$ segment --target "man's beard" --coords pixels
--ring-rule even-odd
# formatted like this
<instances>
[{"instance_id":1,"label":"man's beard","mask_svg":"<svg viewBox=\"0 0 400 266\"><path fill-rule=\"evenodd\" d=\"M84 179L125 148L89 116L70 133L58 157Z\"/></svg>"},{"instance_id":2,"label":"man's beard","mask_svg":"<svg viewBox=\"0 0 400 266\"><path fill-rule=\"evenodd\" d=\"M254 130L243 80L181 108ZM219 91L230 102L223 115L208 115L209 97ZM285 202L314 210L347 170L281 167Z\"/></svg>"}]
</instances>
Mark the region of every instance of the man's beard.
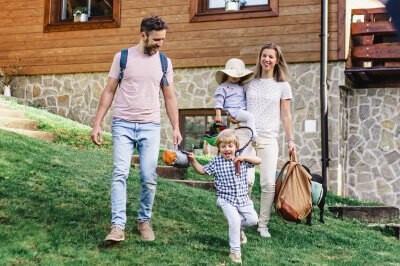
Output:
<instances>
[{"instance_id":1,"label":"man's beard","mask_svg":"<svg viewBox=\"0 0 400 266\"><path fill-rule=\"evenodd\" d=\"M148 44L148 39L146 42L145 40L144 47L144 53L151 56L152 55L156 54L159 48L159 46L158 45L150 46L146 45Z\"/></svg>"}]
</instances>

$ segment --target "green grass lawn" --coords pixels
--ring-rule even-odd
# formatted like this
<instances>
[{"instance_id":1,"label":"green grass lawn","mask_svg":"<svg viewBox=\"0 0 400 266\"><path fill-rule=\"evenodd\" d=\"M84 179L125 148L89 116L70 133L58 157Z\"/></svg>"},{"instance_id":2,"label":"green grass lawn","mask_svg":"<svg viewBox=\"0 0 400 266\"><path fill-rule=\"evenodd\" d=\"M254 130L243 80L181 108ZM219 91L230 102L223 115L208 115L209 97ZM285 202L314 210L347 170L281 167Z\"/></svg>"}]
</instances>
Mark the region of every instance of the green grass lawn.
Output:
<instances>
[{"instance_id":1,"label":"green grass lawn","mask_svg":"<svg viewBox=\"0 0 400 266\"><path fill-rule=\"evenodd\" d=\"M141 241L137 228L137 215L140 185L139 171L132 167L128 182L126 241L110 245L103 241L109 230L111 216L110 205L110 186L112 170L112 155L99 150L77 150L56 143L52 143L0 130L0 265L29 264L54 265L91 265L95 264L110 265L163 264L188 265L201 264L208 265L231 264L227 259L229 253L228 226L221 210L216 204L215 193L178 184L159 178L153 213L152 224L156 232L156 240L152 242ZM330 212L326 212L324 224L317 223L319 212L315 210L312 228L303 224L285 223L273 212L269 226L272 239L260 239L255 226L247 230L248 242L242 249L243 264L250 265L301 264L400 265L400 242L386 232L370 229L362 222L336 219ZM352 200L334 196L329 192L328 199L329 204L360 204ZM255 209L259 211L259 201L255 200Z\"/></svg>"}]
</instances>

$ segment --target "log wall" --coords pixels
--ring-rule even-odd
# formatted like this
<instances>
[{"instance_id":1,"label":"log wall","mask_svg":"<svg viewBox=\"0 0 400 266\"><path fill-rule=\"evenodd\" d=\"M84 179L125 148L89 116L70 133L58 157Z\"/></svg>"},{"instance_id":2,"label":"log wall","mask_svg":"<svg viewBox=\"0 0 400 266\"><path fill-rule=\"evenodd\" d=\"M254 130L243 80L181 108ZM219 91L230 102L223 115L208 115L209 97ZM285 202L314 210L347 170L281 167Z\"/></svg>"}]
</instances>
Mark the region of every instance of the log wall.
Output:
<instances>
[{"instance_id":1,"label":"log wall","mask_svg":"<svg viewBox=\"0 0 400 266\"><path fill-rule=\"evenodd\" d=\"M114 54L122 49L132 46L139 42L139 27L142 17L157 14L167 22L170 28L162 50L172 59L175 68L218 66L224 65L227 60L234 57L244 60L246 64L255 64L259 48L267 42L274 42L282 46L285 57L288 62L309 62L318 61L320 56L320 0L279 0L279 17L189 23L189 10L190 0L163 0L143 1L121 0L121 28L43 33L44 7L44 0L0 0L0 17L0 65L5 65L16 56L29 65L22 74L46 74L108 71ZM329 0L329 60L338 60L338 18L339 0Z\"/></svg>"}]
</instances>

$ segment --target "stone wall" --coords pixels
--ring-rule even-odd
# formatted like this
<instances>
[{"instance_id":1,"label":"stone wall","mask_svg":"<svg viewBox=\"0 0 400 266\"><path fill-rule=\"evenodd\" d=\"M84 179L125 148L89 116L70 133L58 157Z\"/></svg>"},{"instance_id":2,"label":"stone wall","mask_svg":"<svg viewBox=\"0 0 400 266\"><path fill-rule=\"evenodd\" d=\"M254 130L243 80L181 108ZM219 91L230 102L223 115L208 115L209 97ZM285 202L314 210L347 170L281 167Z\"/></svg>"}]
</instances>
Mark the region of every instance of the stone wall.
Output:
<instances>
[{"instance_id":1,"label":"stone wall","mask_svg":"<svg viewBox=\"0 0 400 266\"><path fill-rule=\"evenodd\" d=\"M289 66L292 77L291 85L294 99L291 106L295 142L298 149L298 155L300 163L307 165L313 173L317 173L321 174L321 155L320 110L320 68L319 63L304 63L302 64L290 64ZM338 176L342 179L342 173L339 167L344 164L339 162L340 145L339 140L342 138L338 135L342 127L340 123L342 119L340 104L340 86L344 85L344 62L335 62L328 65L328 82L329 130L329 155L331 159L329 171L329 177L328 184L330 189L335 191L342 191L342 187L338 190L338 185L343 186L343 181L338 182ZM179 108L183 109L214 108L214 92L218 85L214 78L215 73L219 68L215 68L193 69L195 68L181 69L175 71L174 83L176 94L179 100ZM280 134L278 139L280 147L278 169L288 160L288 151L283 127L281 126ZM163 144L172 148L171 138L168 120L164 112L163 116L164 140ZM317 120L317 125L316 132L305 132L304 124L306 120ZM247 68L254 70L255 66L247 66Z\"/></svg>"},{"instance_id":2,"label":"stone wall","mask_svg":"<svg viewBox=\"0 0 400 266\"><path fill-rule=\"evenodd\" d=\"M382 202L387 205L391 205L400 206L400 154L399 150L400 136L400 88L386 88L384 89L363 89L349 90L348 95L349 126L348 139L348 157L346 195L350 197L354 196L362 200Z\"/></svg>"},{"instance_id":3,"label":"stone wall","mask_svg":"<svg viewBox=\"0 0 400 266\"><path fill-rule=\"evenodd\" d=\"M344 62L331 62L328 66L328 78L329 152L330 162L328 172L328 188L337 194L368 200L380 201L386 204L400 206L400 177L399 145L400 122L399 89L383 89L351 90L345 89ZM79 74L53 75L43 75L20 77L14 85L12 93L14 97L20 98L37 105L45 106L49 111L92 126L101 93L107 82L107 73L81 73ZM291 107L295 140L300 163L308 166L313 173L321 174L320 89L320 70L319 63L289 64L293 79L291 83L294 98ZM214 93L217 86L214 78L215 72L220 68L211 67L207 68L197 68L175 69L174 84L180 109L214 108ZM162 140L161 147L172 148L172 129L164 107L162 92L160 98L162 105ZM278 139L280 148L278 169L288 160L287 149L283 127ZM103 130L111 131L112 107L103 121ZM317 124L316 132L305 132L305 120L315 120ZM246 66L254 70L254 66Z\"/></svg>"}]
</instances>

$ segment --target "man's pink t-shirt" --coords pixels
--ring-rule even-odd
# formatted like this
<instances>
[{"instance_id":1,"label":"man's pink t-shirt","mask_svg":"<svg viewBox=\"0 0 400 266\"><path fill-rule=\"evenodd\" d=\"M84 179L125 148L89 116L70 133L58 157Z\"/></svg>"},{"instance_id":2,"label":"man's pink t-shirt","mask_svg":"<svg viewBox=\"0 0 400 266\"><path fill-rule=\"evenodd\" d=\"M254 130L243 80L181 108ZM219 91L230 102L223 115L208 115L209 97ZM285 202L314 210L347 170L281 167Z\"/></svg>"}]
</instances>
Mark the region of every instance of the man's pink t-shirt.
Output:
<instances>
[{"instance_id":1,"label":"man's pink t-shirt","mask_svg":"<svg viewBox=\"0 0 400 266\"><path fill-rule=\"evenodd\" d=\"M160 90L160 82L163 76L160 57L158 51L155 55L149 56L138 51L135 47L128 48L128 58L123 78L118 89L114 105L114 118L119 118L130 122L143 123L149 123L151 122L160 123L160 102L159 98ZM121 54L119 51L115 56L108 76L117 79L120 71L120 60ZM169 84L173 83L173 68L171 60L168 57L168 67L166 75Z\"/></svg>"}]
</instances>

